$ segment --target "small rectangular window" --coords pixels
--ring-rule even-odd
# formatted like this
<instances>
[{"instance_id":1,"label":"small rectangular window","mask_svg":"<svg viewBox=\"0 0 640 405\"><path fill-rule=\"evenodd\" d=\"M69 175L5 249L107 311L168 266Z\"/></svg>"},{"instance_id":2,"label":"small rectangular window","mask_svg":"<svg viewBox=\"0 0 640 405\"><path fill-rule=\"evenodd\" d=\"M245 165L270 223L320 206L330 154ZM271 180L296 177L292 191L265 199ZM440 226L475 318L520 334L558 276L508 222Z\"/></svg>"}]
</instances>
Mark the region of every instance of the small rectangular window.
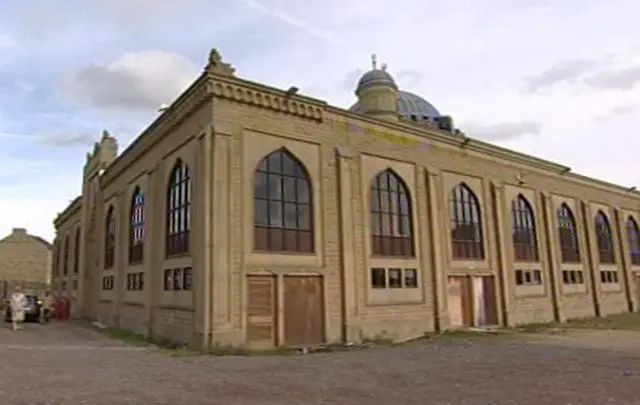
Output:
<instances>
[{"instance_id":1,"label":"small rectangular window","mask_svg":"<svg viewBox=\"0 0 640 405\"><path fill-rule=\"evenodd\" d=\"M181 290L183 286L182 282L183 278L183 269L179 268L173 270L173 290Z\"/></svg>"},{"instance_id":2,"label":"small rectangular window","mask_svg":"<svg viewBox=\"0 0 640 405\"><path fill-rule=\"evenodd\" d=\"M402 269L398 268L389 268L388 270L389 284L389 288L402 288Z\"/></svg>"},{"instance_id":3,"label":"small rectangular window","mask_svg":"<svg viewBox=\"0 0 640 405\"><path fill-rule=\"evenodd\" d=\"M141 272L139 273L138 274L138 290L143 290L144 288L144 274L145 273Z\"/></svg>"},{"instance_id":4,"label":"small rectangular window","mask_svg":"<svg viewBox=\"0 0 640 405\"><path fill-rule=\"evenodd\" d=\"M417 269L413 268L406 268L408 269L404 269L404 287L407 288L417 288L418 286L418 278Z\"/></svg>"},{"instance_id":5,"label":"small rectangular window","mask_svg":"<svg viewBox=\"0 0 640 405\"><path fill-rule=\"evenodd\" d=\"M193 282L192 279L193 275L192 274L192 267L188 267L183 269L183 290L187 291L191 291Z\"/></svg>"},{"instance_id":6,"label":"small rectangular window","mask_svg":"<svg viewBox=\"0 0 640 405\"><path fill-rule=\"evenodd\" d=\"M387 286L386 274L386 270L383 268L372 268L371 271L371 284L372 288L386 288Z\"/></svg>"},{"instance_id":7,"label":"small rectangular window","mask_svg":"<svg viewBox=\"0 0 640 405\"><path fill-rule=\"evenodd\" d=\"M173 269L166 269L164 273L164 291L169 291L173 290Z\"/></svg>"}]
</instances>

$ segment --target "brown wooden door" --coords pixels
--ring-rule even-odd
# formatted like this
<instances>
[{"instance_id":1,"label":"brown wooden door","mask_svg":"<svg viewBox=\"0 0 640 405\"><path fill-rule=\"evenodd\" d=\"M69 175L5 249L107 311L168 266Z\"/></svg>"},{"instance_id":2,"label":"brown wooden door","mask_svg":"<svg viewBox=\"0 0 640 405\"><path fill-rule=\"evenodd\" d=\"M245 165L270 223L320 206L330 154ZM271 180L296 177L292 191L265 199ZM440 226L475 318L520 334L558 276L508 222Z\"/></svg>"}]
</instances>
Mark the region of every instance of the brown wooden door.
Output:
<instances>
[{"instance_id":1,"label":"brown wooden door","mask_svg":"<svg viewBox=\"0 0 640 405\"><path fill-rule=\"evenodd\" d=\"M291 346L308 346L324 343L324 313L323 290L322 278L318 276L286 276L284 279L284 340L286 345Z\"/></svg>"},{"instance_id":2,"label":"brown wooden door","mask_svg":"<svg viewBox=\"0 0 640 405\"><path fill-rule=\"evenodd\" d=\"M635 292L637 299L638 305L638 309L635 310L639 312L640 312L640 273L635 273L634 277L635 279L635 288L636 286Z\"/></svg>"},{"instance_id":3,"label":"brown wooden door","mask_svg":"<svg viewBox=\"0 0 640 405\"><path fill-rule=\"evenodd\" d=\"M247 277L247 340L249 344L254 347L266 347L275 346L277 341L276 304L275 276L259 276L255 275Z\"/></svg>"},{"instance_id":4,"label":"brown wooden door","mask_svg":"<svg viewBox=\"0 0 640 405\"><path fill-rule=\"evenodd\" d=\"M487 277L482 277L483 283L484 310L485 316L485 325L498 325L498 317L497 310L496 297L495 278L492 276L485 276Z\"/></svg>"},{"instance_id":5,"label":"brown wooden door","mask_svg":"<svg viewBox=\"0 0 640 405\"><path fill-rule=\"evenodd\" d=\"M465 276L460 278L461 282L461 294L462 316L464 326L473 326L473 295L471 277Z\"/></svg>"}]
</instances>

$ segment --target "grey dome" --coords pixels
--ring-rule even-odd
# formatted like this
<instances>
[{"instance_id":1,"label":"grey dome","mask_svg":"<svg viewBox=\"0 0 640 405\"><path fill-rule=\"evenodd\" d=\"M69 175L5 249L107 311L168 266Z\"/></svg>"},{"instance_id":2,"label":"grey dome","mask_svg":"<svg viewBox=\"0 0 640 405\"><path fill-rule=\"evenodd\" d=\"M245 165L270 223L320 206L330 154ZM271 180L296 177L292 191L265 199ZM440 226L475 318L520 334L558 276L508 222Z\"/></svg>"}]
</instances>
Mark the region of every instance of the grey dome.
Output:
<instances>
[{"instance_id":1,"label":"grey dome","mask_svg":"<svg viewBox=\"0 0 640 405\"><path fill-rule=\"evenodd\" d=\"M356 93L362 88L370 85L377 84L386 84L391 85L396 88L398 88L394 80L390 74L386 70L380 69L373 69L364 74L360 79L357 86Z\"/></svg>"},{"instance_id":2,"label":"grey dome","mask_svg":"<svg viewBox=\"0 0 640 405\"><path fill-rule=\"evenodd\" d=\"M430 103L421 97L412 93L404 91L398 91L397 96L396 105L397 113L401 116L407 118L411 118L415 117L421 119L435 120L441 117L440 112ZM349 111L359 112L359 102L350 107Z\"/></svg>"}]
</instances>

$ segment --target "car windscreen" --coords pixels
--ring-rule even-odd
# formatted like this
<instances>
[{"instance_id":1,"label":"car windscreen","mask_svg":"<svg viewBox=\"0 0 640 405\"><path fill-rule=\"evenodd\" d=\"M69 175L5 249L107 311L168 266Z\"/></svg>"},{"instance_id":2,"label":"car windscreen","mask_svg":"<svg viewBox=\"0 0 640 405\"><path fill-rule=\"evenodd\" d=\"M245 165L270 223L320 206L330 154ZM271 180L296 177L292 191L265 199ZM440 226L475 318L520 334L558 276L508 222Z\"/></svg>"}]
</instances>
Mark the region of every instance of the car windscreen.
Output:
<instances>
[{"instance_id":1,"label":"car windscreen","mask_svg":"<svg viewBox=\"0 0 640 405\"><path fill-rule=\"evenodd\" d=\"M36 304L38 300L38 297L34 295L26 295L26 298L29 304Z\"/></svg>"}]
</instances>

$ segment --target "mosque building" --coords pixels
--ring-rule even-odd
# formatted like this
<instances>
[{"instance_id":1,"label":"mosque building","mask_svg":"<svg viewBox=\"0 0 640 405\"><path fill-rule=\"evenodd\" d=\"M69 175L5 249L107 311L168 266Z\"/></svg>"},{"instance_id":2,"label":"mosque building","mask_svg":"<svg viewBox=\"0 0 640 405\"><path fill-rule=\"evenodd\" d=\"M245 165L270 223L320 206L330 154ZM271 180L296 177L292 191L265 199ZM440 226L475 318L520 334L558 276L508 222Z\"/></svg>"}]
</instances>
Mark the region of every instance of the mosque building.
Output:
<instances>
[{"instance_id":1,"label":"mosque building","mask_svg":"<svg viewBox=\"0 0 640 405\"><path fill-rule=\"evenodd\" d=\"M295 86L285 90L242 79L214 48L202 74L121 154L116 139L106 131L86 158L81 195L55 218L54 282L57 293L70 298L73 315L150 336L182 342L205 348L215 345L301 346L379 338L408 339L429 332L473 326L498 325L507 326L636 311L640 306L640 194L634 188L622 187L572 173L571 168L472 139L456 128L453 121L420 96L400 89L386 68L375 66L361 77L355 90L357 101L348 111L299 93Z\"/></svg>"}]
</instances>

